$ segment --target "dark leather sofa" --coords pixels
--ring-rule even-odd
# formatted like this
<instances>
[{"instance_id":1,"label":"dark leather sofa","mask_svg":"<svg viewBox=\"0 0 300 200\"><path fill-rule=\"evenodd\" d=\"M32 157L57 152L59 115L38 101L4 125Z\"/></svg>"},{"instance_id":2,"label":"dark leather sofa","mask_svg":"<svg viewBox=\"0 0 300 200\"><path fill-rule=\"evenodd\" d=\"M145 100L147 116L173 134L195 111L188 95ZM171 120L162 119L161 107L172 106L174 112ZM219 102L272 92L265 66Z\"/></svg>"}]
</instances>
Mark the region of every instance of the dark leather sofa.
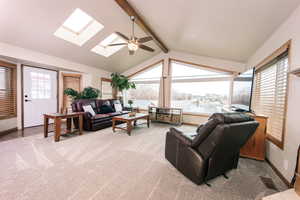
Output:
<instances>
[{"instance_id":1,"label":"dark leather sofa","mask_svg":"<svg viewBox=\"0 0 300 200\"><path fill-rule=\"evenodd\" d=\"M178 129L172 128L167 133L166 137L165 156L168 161L183 174L193 182L197 184L207 183L207 181L223 174L226 177L225 173L230 170L238 167L239 153L240 149L254 133L259 124L252 118L245 114L237 113L216 113L210 117L207 123L200 125L195 133L184 133Z\"/></svg>"},{"instance_id":2,"label":"dark leather sofa","mask_svg":"<svg viewBox=\"0 0 300 200\"><path fill-rule=\"evenodd\" d=\"M129 113L129 111L124 111L116 112L114 107L115 103L121 104L122 105L119 100L113 99L102 100L100 99L79 99L81 100L76 100L72 102L71 107L72 105L72 111L75 112L83 112L83 106L87 105L91 105L96 114L97 115L93 116L90 113L86 112L85 113L83 117L83 126L84 130L90 131L94 131L98 130L112 126L112 117ZM75 126L79 124L75 120Z\"/></svg>"}]
</instances>

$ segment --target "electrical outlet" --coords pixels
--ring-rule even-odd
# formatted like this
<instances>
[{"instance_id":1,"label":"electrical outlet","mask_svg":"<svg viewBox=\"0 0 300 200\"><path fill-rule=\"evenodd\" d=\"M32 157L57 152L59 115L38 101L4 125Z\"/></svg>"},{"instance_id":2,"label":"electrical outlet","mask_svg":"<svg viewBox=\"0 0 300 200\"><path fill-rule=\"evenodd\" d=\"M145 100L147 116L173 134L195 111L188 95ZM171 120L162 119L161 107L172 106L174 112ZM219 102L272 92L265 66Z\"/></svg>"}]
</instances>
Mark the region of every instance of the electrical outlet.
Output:
<instances>
[{"instance_id":1,"label":"electrical outlet","mask_svg":"<svg viewBox=\"0 0 300 200\"><path fill-rule=\"evenodd\" d=\"M284 160L284 170L288 170L289 163L288 160Z\"/></svg>"}]
</instances>

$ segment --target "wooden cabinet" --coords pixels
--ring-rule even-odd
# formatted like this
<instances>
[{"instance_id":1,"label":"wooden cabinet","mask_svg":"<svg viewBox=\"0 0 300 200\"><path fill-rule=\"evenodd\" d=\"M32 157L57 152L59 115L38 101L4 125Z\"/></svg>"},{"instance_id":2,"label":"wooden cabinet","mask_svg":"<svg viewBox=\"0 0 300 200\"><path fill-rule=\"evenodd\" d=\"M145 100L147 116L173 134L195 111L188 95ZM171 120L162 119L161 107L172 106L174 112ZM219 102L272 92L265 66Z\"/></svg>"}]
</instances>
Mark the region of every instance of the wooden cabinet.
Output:
<instances>
[{"instance_id":1,"label":"wooden cabinet","mask_svg":"<svg viewBox=\"0 0 300 200\"><path fill-rule=\"evenodd\" d=\"M263 116L252 116L255 120L259 122L260 125L258 127L255 133L254 134L242 148L240 152L240 155L243 157L250 158L258 160L265 160L265 151L266 135L267 121L267 117Z\"/></svg>"}]
</instances>

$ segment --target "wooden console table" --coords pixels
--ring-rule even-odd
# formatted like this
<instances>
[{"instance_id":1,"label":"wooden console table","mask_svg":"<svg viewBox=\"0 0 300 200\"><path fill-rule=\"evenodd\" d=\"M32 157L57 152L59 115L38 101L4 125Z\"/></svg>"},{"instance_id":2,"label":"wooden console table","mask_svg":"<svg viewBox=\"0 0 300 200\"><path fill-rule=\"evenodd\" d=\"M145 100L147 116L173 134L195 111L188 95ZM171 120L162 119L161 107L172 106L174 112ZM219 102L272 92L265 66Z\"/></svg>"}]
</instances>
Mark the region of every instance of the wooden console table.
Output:
<instances>
[{"instance_id":1,"label":"wooden console table","mask_svg":"<svg viewBox=\"0 0 300 200\"><path fill-rule=\"evenodd\" d=\"M61 125L62 119L67 119L67 129L66 133L71 133L72 125L72 119L75 118L79 118L79 127L78 132L79 130L79 135L82 135L83 121L83 116L84 112L73 112L75 113L60 114L62 113L44 114L44 137L48 137L48 131L49 119L53 119L54 121L54 128L55 138L55 142L57 142L60 140L61 132Z\"/></svg>"},{"instance_id":2,"label":"wooden console table","mask_svg":"<svg viewBox=\"0 0 300 200\"><path fill-rule=\"evenodd\" d=\"M169 108L148 106L148 111L150 118L151 121L162 122L168 123L176 125L182 125L183 111L181 108Z\"/></svg>"}]
</instances>

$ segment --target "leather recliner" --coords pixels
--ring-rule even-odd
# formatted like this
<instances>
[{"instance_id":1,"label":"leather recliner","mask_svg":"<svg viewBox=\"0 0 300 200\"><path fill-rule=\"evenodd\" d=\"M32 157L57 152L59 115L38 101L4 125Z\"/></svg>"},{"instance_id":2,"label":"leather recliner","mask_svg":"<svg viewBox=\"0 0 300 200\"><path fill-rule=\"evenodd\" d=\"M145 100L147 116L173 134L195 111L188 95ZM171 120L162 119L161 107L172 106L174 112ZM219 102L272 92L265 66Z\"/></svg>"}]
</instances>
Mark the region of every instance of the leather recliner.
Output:
<instances>
[{"instance_id":1,"label":"leather recliner","mask_svg":"<svg viewBox=\"0 0 300 200\"><path fill-rule=\"evenodd\" d=\"M129 111L122 110L117 112L114 107L115 103L121 104L122 105L119 100L113 99L102 100L100 99L79 99L81 100L76 100L72 102L71 107L72 105L72 111L75 112L84 112L83 107L83 106L87 105L91 105L96 114L97 115L93 116L89 113L85 112L83 116L83 126L84 130L90 131L94 131L98 130L112 126L112 118L115 116L123 115L129 113ZM103 113L102 110L102 106L105 105L111 108L111 112L107 112ZM78 119L74 119L74 123L76 128L78 127Z\"/></svg>"},{"instance_id":2,"label":"leather recliner","mask_svg":"<svg viewBox=\"0 0 300 200\"><path fill-rule=\"evenodd\" d=\"M238 166L239 154L241 148L255 132L259 124L259 123L249 116L241 113L214 113L209 119L207 123L199 126L196 133L184 133L178 129L172 128L166 133L165 158L184 175L196 184L208 183L207 181L221 175L225 175L226 172L237 167Z\"/></svg>"}]
</instances>

